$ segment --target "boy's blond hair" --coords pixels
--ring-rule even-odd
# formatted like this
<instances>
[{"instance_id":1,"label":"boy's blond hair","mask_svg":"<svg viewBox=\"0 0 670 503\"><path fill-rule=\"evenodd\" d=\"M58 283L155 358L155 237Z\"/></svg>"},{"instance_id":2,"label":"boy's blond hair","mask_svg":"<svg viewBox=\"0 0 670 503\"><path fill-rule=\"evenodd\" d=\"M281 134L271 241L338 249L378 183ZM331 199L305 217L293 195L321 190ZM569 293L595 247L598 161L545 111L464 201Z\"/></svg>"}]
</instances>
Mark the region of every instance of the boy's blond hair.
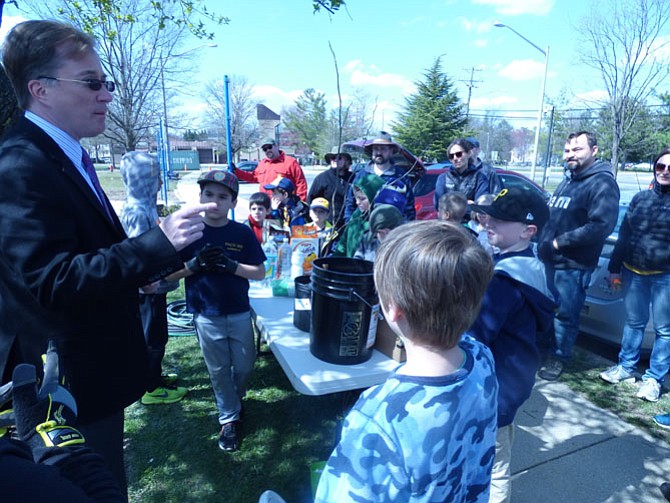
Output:
<instances>
[{"instance_id":1,"label":"boy's blond hair","mask_svg":"<svg viewBox=\"0 0 670 503\"><path fill-rule=\"evenodd\" d=\"M447 221L432 220L411 222L400 226L390 232L377 251L374 269L374 280L380 300L385 308L392 304L403 312L411 331L405 335L415 343L441 350L452 348L459 342L461 336L471 325L479 312L480 304L492 274L492 262L486 251L460 226Z\"/></svg>"}]
</instances>

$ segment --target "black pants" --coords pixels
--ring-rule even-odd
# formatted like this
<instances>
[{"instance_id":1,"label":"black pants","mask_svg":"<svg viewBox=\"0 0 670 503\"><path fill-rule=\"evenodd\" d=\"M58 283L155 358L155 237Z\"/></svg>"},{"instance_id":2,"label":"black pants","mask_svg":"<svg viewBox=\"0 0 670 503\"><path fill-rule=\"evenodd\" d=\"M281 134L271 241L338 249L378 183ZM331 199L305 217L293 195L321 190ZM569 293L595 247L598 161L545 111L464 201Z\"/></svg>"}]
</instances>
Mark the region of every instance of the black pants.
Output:
<instances>
[{"instance_id":1,"label":"black pants","mask_svg":"<svg viewBox=\"0 0 670 503\"><path fill-rule=\"evenodd\" d=\"M148 381L147 391L152 391L157 387L161 386L162 382L162 362L168 340L168 328L166 306L166 293L160 294L140 294L140 310L145 340L147 348L149 361Z\"/></svg>"},{"instance_id":2,"label":"black pants","mask_svg":"<svg viewBox=\"0 0 670 503\"><path fill-rule=\"evenodd\" d=\"M86 446L90 448L99 454L105 459L107 466L118 482L122 492L127 500L127 482L124 465L123 450L124 414L123 409L121 411L98 420L78 425L78 428L84 436L86 440Z\"/></svg>"}]
</instances>

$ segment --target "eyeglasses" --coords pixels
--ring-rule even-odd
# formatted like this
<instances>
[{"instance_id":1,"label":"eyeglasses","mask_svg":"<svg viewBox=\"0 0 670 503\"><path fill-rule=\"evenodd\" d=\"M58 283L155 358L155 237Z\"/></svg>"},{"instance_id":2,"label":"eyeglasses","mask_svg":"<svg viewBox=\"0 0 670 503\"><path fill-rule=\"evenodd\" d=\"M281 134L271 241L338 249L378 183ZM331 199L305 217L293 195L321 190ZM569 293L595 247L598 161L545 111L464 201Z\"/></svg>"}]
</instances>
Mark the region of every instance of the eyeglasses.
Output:
<instances>
[{"instance_id":1,"label":"eyeglasses","mask_svg":"<svg viewBox=\"0 0 670 503\"><path fill-rule=\"evenodd\" d=\"M655 166L655 171L660 172L667 170L665 169L670 170L670 165L665 164L661 163L656 163Z\"/></svg>"},{"instance_id":2,"label":"eyeglasses","mask_svg":"<svg viewBox=\"0 0 670 503\"><path fill-rule=\"evenodd\" d=\"M460 159L464 154L464 151L460 151L453 153L449 153L449 159L453 159L456 158Z\"/></svg>"},{"instance_id":3,"label":"eyeglasses","mask_svg":"<svg viewBox=\"0 0 670 503\"><path fill-rule=\"evenodd\" d=\"M114 92L116 87L116 82L97 79L88 79L82 80L72 79L58 78L45 76L41 76L37 79L47 79L59 81L73 82L85 84L89 87L88 88L94 91L100 91L103 85L109 93Z\"/></svg>"},{"instance_id":4,"label":"eyeglasses","mask_svg":"<svg viewBox=\"0 0 670 503\"><path fill-rule=\"evenodd\" d=\"M272 150L273 148L273 146L263 146L262 148L263 152L267 152L268 150Z\"/></svg>"}]
</instances>

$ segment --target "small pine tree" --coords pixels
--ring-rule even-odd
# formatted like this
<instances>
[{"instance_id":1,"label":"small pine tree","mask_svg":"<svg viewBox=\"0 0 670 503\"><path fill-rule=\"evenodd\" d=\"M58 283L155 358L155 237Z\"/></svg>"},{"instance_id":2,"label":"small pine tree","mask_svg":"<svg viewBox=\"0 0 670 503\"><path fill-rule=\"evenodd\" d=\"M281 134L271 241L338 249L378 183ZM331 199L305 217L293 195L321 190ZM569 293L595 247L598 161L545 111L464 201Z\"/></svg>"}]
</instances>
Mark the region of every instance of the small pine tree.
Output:
<instances>
[{"instance_id":1,"label":"small pine tree","mask_svg":"<svg viewBox=\"0 0 670 503\"><path fill-rule=\"evenodd\" d=\"M403 109L398 115L398 120L391 125L396 133L396 140L417 155L428 161L441 161L447 159L447 147L452 140L463 134L466 123L466 117L452 82L442 70L441 57L438 57L424 75L426 81L416 82L417 92L405 99L405 105Z\"/></svg>"}]
</instances>

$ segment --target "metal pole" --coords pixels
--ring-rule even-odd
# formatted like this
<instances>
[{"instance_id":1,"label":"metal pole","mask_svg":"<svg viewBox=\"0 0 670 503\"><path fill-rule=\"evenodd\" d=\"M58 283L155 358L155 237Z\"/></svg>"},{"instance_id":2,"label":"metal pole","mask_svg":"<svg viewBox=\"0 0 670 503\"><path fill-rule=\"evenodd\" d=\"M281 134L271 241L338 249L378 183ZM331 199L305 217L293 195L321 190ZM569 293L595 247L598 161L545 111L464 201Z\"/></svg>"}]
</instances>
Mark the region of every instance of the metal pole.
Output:
<instances>
[{"instance_id":1,"label":"metal pole","mask_svg":"<svg viewBox=\"0 0 670 503\"><path fill-rule=\"evenodd\" d=\"M226 118L226 135L227 159L228 169L232 174L233 170L232 159L231 134L230 114L229 93L229 79L228 75L224 75L224 94L225 98ZM231 219L234 220L235 216L234 209L231 209Z\"/></svg>"},{"instance_id":2,"label":"metal pole","mask_svg":"<svg viewBox=\"0 0 670 503\"><path fill-rule=\"evenodd\" d=\"M168 170L169 168L166 156L166 148L164 134L164 123L163 118L159 118L159 130L157 134L158 155L160 164L162 169L162 173L163 185L161 190L166 210L168 205Z\"/></svg>"},{"instance_id":3,"label":"metal pole","mask_svg":"<svg viewBox=\"0 0 670 503\"><path fill-rule=\"evenodd\" d=\"M542 124L543 110L545 91L548 66L549 48L547 45L546 51L542 51L545 56L544 73L543 77L538 110L538 114L534 144L534 154L532 163L530 176L531 180L535 181L535 176L537 161L539 154L539 137Z\"/></svg>"},{"instance_id":4,"label":"metal pole","mask_svg":"<svg viewBox=\"0 0 670 503\"><path fill-rule=\"evenodd\" d=\"M161 121L160 130L162 135L164 127L165 135L163 143L164 149L163 149L165 157L163 164L163 188L162 186L166 210L168 206L169 177L168 174L171 170L169 134L167 118L167 111L166 96L164 78L164 62L162 59L161 64L161 82L164 118Z\"/></svg>"},{"instance_id":5,"label":"metal pole","mask_svg":"<svg viewBox=\"0 0 670 503\"><path fill-rule=\"evenodd\" d=\"M548 137L547 141L546 154L544 164L543 175L541 185L544 189L546 184L548 175L548 170L551 158L551 150L552 138L554 122L554 116L555 108L552 104L550 112Z\"/></svg>"},{"instance_id":6,"label":"metal pole","mask_svg":"<svg viewBox=\"0 0 670 503\"><path fill-rule=\"evenodd\" d=\"M542 120L544 99L548 66L549 52L549 46L544 50L511 27L503 23L497 22L493 26L508 29L514 33L523 40L536 49L545 56L544 71L544 75L542 80L542 84L540 98L534 144L534 151L530 177L534 182L537 163L537 159L539 154L539 136L541 128Z\"/></svg>"}]
</instances>

